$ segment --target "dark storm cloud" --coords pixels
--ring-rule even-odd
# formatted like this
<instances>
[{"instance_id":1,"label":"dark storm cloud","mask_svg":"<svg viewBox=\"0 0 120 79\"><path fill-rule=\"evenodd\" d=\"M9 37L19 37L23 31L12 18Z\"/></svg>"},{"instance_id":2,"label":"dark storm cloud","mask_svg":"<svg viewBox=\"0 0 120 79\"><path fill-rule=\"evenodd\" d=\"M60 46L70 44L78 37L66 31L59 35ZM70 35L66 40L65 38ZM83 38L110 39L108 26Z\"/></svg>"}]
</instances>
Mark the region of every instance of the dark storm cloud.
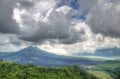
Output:
<instances>
[{"instance_id":1,"label":"dark storm cloud","mask_svg":"<svg viewBox=\"0 0 120 79\"><path fill-rule=\"evenodd\" d=\"M83 36L86 35L74 29L71 30L71 32L69 27L67 28L63 27L65 28L58 28L60 29L53 27L55 28L51 28L51 26L44 24L43 26L41 23L40 27L41 28L39 28L34 32L31 33L33 34L29 34L25 36L25 35L20 36L19 38L26 41L35 42L40 42L41 43L45 41L46 40L48 40L52 42L53 41L59 40L56 42L61 43L68 44L72 44L78 42L84 41L87 39ZM58 27L58 26L59 25L55 26Z\"/></svg>"},{"instance_id":2,"label":"dark storm cloud","mask_svg":"<svg viewBox=\"0 0 120 79\"><path fill-rule=\"evenodd\" d=\"M19 26L13 18L12 19L13 14L13 10L15 6L15 4L13 0L12 1L10 0L0 0L0 32L3 33L18 33L19 31Z\"/></svg>"},{"instance_id":3,"label":"dark storm cloud","mask_svg":"<svg viewBox=\"0 0 120 79\"><path fill-rule=\"evenodd\" d=\"M27 9L32 7L36 4L32 1L28 1L26 0L22 1L24 0L20 0L17 2L21 5L18 7L26 8Z\"/></svg>"},{"instance_id":4,"label":"dark storm cloud","mask_svg":"<svg viewBox=\"0 0 120 79\"><path fill-rule=\"evenodd\" d=\"M33 33L25 36L25 35L18 37L21 39L26 41L35 42L37 43L38 42L42 43L43 42L46 40L48 40L52 42L52 41L60 43L69 44L73 44L73 43L85 41L87 39L83 36L86 35L74 29L70 31L68 30L71 28L58 28L60 29L55 28L51 28L51 26L45 25L47 26L43 25L42 27L42 24L40 28L38 28L35 32L31 32ZM56 41L57 40L59 41Z\"/></svg>"},{"instance_id":5,"label":"dark storm cloud","mask_svg":"<svg viewBox=\"0 0 120 79\"><path fill-rule=\"evenodd\" d=\"M92 31L96 34L100 33L106 36L116 37L120 37L120 1L116 0L112 1L113 2L108 1L104 1L104 0L100 2L101 1L99 1L97 6L92 10L91 11L89 14L88 19L87 17L87 22L90 26Z\"/></svg>"},{"instance_id":6,"label":"dark storm cloud","mask_svg":"<svg viewBox=\"0 0 120 79\"><path fill-rule=\"evenodd\" d=\"M78 41L82 41L86 38L84 38L85 33L84 33L82 29L82 31L80 30L76 30L74 26L75 25L72 25L70 21L67 17L67 16L60 12L55 11L57 10L51 9L53 10L50 10L47 14L45 18L46 19L45 21L47 22L38 22L36 26L37 26L39 27L31 26L31 28L35 28L33 29L35 30L31 29L31 32L30 29L29 29L25 31L23 31L23 34L19 36L19 38L26 41L37 42L44 42L44 40L51 40L49 39L54 40L59 40L60 43L70 44L74 43ZM32 25L36 25L34 23L35 23L32 19L31 21L29 17L30 23L33 23ZM28 19L24 19L26 23L28 20ZM29 32L27 32L28 30Z\"/></svg>"},{"instance_id":7,"label":"dark storm cloud","mask_svg":"<svg viewBox=\"0 0 120 79\"><path fill-rule=\"evenodd\" d=\"M42 41L48 39L63 39L68 37L69 35L69 28L66 27L70 26L70 22L69 24L68 20L66 20L67 18L62 15L54 10L48 15L51 15L46 18L48 19L47 23L42 22L38 22L37 26L39 27L33 29L37 29L34 31L31 31L33 32L28 34L26 33L24 34L26 34L28 35L26 36L23 35L22 37L19 37L24 40L36 42ZM26 18L25 22L27 20ZM32 21L34 20L30 20ZM31 22L33 23L35 22Z\"/></svg>"}]
</instances>

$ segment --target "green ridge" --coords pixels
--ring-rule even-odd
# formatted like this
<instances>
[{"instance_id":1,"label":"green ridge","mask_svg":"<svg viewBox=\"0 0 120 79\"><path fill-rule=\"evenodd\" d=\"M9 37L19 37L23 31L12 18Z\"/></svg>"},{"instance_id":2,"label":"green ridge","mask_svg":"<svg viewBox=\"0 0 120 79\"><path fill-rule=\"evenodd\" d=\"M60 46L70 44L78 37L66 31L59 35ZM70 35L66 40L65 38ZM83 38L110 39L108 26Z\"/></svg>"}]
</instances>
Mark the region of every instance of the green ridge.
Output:
<instances>
[{"instance_id":1,"label":"green ridge","mask_svg":"<svg viewBox=\"0 0 120 79\"><path fill-rule=\"evenodd\" d=\"M15 64L17 63L0 62L0 79L98 79L98 78L84 71L78 67L77 66L73 66L65 67L67 66L61 67L49 67L35 66L31 64L25 65Z\"/></svg>"},{"instance_id":2,"label":"green ridge","mask_svg":"<svg viewBox=\"0 0 120 79\"><path fill-rule=\"evenodd\" d=\"M101 64L97 66L93 67L90 69L92 72L97 71L107 73L103 75L109 74L109 76L110 76L114 79L119 79L117 77L120 73L120 60L113 60L111 61L106 61ZM103 78L101 79L104 79L104 75ZM95 73L98 74L100 73ZM94 73L93 72L93 74L94 74Z\"/></svg>"}]
</instances>

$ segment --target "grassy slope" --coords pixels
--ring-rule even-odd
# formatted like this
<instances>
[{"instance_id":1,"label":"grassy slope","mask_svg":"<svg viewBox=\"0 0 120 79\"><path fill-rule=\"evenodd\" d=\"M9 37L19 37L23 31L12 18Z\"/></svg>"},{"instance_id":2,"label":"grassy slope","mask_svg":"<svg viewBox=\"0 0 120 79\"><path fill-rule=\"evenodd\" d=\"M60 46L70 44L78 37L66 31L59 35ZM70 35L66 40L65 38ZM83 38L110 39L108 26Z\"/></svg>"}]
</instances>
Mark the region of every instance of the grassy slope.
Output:
<instances>
[{"instance_id":1,"label":"grassy slope","mask_svg":"<svg viewBox=\"0 0 120 79\"><path fill-rule=\"evenodd\" d=\"M1 62L0 63L0 79L99 79L82 70L78 67L77 66L67 67L52 67L54 68L47 67L35 66L31 64L25 65L20 65L15 63Z\"/></svg>"},{"instance_id":2,"label":"grassy slope","mask_svg":"<svg viewBox=\"0 0 120 79\"><path fill-rule=\"evenodd\" d=\"M102 71L90 71L92 70L88 71L90 73L94 75L99 78L104 79L113 79L110 75Z\"/></svg>"},{"instance_id":3,"label":"grassy slope","mask_svg":"<svg viewBox=\"0 0 120 79\"><path fill-rule=\"evenodd\" d=\"M90 69L91 70L94 72L95 71L99 71L104 73L106 74L103 74L107 76L109 73L109 76L113 77L111 78L117 79L118 72L119 74L120 72L120 61L119 60L116 60L112 61L106 61L99 65ZM99 73L93 73L93 74L97 75L96 74L101 74ZM103 77L102 79L104 79L104 76ZM99 76L100 75L98 75L98 76Z\"/></svg>"}]
</instances>

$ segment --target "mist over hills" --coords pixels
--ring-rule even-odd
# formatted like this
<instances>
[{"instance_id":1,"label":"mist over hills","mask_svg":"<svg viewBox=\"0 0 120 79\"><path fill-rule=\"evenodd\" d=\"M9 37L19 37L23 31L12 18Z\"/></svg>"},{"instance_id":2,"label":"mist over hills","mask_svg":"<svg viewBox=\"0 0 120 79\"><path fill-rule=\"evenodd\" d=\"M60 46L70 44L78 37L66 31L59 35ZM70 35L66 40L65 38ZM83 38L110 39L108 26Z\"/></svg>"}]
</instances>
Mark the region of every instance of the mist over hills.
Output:
<instances>
[{"instance_id":1,"label":"mist over hills","mask_svg":"<svg viewBox=\"0 0 120 79\"><path fill-rule=\"evenodd\" d=\"M111 57L109 58L115 57L119 57L120 55L120 48L114 47L112 48L107 48L101 49L97 49L94 53L88 52L80 53L74 55L76 56L91 56L104 57Z\"/></svg>"}]
</instances>

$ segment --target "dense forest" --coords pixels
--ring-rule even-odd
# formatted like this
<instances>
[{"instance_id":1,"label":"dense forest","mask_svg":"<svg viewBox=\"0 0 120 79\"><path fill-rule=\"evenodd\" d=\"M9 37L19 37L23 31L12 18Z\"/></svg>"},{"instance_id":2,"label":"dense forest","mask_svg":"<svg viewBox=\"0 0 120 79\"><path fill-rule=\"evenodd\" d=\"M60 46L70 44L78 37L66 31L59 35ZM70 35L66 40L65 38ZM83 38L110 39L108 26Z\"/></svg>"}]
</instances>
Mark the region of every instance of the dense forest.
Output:
<instances>
[{"instance_id":1,"label":"dense forest","mask_svg":"<svg viewBox=\"0 0 120 79\"><path fill-rule=\"evenodd\" d=\"M98 78L84 71L78 67L76 66L71 66L55 67L51 67L35 66L31 64L23 65L21 65L16 63L4 62L1 61L0 64L0 79L98 79Z\"/></svg>"}]
</instances>

